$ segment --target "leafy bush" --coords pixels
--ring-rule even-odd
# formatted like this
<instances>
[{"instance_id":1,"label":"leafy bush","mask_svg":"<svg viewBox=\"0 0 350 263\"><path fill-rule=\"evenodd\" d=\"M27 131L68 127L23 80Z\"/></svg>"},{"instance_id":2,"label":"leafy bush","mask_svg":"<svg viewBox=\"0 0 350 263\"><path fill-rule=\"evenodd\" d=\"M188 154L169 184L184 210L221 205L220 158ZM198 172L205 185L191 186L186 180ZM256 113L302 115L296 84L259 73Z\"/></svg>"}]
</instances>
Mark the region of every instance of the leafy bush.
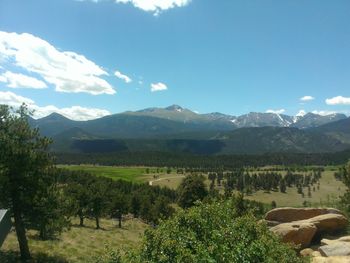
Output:
<instances>
[{"instance_id":1,"label":"leafy bush","mask_svg":"<svg viewBox=\"0 0 350 263\"><path fill-rule=\"evenodd\" d=\"M284 244L273 234L267 229L266 225L257 223L256 218L249 214L241 217L237 217L234 200L215 202L209 204L203 204L199 203L190 209L180 211L172 218L161 223L158 228L146 230L142 248L136 255L128 256L127 262L150 262L165 263L180 262L184 263L201 262L230 262L234 263L275 262L280 262L291 263L303 261L289 245Z\"/></svg>"}]
</instances>

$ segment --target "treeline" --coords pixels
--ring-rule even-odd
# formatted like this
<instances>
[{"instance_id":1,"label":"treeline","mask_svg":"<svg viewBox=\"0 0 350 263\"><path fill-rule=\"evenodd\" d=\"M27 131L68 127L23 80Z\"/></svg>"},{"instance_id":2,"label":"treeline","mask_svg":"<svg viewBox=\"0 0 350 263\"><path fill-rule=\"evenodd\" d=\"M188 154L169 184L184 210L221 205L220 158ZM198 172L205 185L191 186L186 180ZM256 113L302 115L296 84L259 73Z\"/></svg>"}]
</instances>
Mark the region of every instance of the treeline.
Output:
<instances>
[{"instance_id":1,"label":"treeline","mask_svg":"<svg viewBox=\"0 0 350 263\"><path fill-rule=\"evenodd\" d=\"M310 165L336 165L345 164L350 158L350 150L334 153L314 153L310 154L292 153L273 153L258 155L216 155L218 156L184 154L161 152L145 152L103 153L86 154L72 153L55 153L57 164L94 164L116 166L150 166L187 167L198 168L198 167L211 169L216 168L234 169L248 166L253 167L259 167L269 165L283 165L288 166L297 165L301 166Z\"/></svg>"},{"instance_id":2,"label":"treeline","mask_svg":"<svg viewBox=\"0 0 350 263\"><path fill-rule=\"evenodd\" d=\"M266 192L275 191L286 192L287 188L295 187L297 189L298 193L304 195L303 191L303 187L308 187L309 191L308 195L311 195L311 187L315 188L314 185L318 184L322 174L323 168L315 168L306 174L295 173L288 169L285 175L274 171L248 173L248 171L241 169L229 172L212 172L208 174L208 178L210 181L210 190L213 191L218 188L223 188L225 192L225 195L230 195L235 190L249 194L251 194L257 191L262 190Z\"/></svg>"},{"instance_id":3,"label":"treeline","mask_svg":"<svg viewBox=\"0 0 350 263\"><path fill-rule=\"evenodd\" d=\"M122 225L122 219L124 215L130 214L134 217L139 218L149 224L157 224L160 219L165 219L172 215L175 210L169 205L175 201L176 197L176 192L168 188L162 188L158 186L153 187L146 184L137 184L121 180L114 181L109 178L95 176L83 171L71 171L64 169L57 169L58 178L58 183L60 184L66 200L68 203L68 215L80 217L80 226L84 226L84 218L93 218L96 222L96 229L100 228L100 217L107 217L117 219L120 228Z\"/></svg>"}]
</instances>

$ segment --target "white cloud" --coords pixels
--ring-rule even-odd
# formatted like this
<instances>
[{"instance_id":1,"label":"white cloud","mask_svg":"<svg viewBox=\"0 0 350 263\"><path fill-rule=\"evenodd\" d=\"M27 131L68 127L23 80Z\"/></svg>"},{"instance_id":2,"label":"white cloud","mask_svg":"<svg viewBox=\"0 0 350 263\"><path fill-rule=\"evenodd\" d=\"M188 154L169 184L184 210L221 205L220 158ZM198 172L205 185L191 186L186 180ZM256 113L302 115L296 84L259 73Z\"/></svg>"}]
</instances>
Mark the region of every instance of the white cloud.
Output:
<instances>
[{"instance_id":1,"label":"white cloud","mask_svg":"<svg viewBox=\"0 0 350 263\"><path fill-rule=\"evenodd\" d=\"M132 82L132 79L126 75L121 73L120 71L116 71L114 74L116 77L122 80L126 83L128 83Z\"/></svg>"},{"instance_id":2,"label":"white cloud","mask_svg":"<svg viewBox=\"0 0 350 263\"><path fill-rule=\"evenodd\" d=\"M350 97L337 96L332 98L326 99L326 104L331 105L349 105L350 103Z\"/></svg>"},{"instance_id":3,"label":"white cloud","mask_svg":"<svg viewBox=\"0 0 350 263\"><path fill-rule=\"evenodd\" d=\"M11 88L29 88L40 89L47 88L47 86L44 82L33 77L28 76L23 74L10 72L11 71L6 71L6 72L0 75L0 82L4 82L8 84L6 85Z\"/></svg>"},{"instance_id":4,"label":"white cloud","mask_svg":"<svg viewBox=\"0 0 350 263\"><path fill-rule=\"evenodd\" d=\"M60 114L70 119L79 121L83 121L90 120L102 117L111 114L109 111L103 109L91 108L87 108L79 106L74 106L67 108L57 108L56 106L50 105L49 106L41 107L37 107L33 109L35 110L34 117L37 118L41 118L55 112Z\"/></svg>"},{"instance_id":5,"label":"white cloud","mask_svg":"<svg viewBox=\"0 0 350 263\"><path fill-rule=\"evenodd\" d=\"M312 110L312 113L317 114L323 116L325 116L335 114L338 112L334 111L327 111L323 110L319 111L318 110L314 110L313 112Z\"/></svg>"},{"instance_id":6,"label":"white cloud","mask_svg":"<svg viewBox=\"0 0 350 263\"><path fill-rule=\"evenodd\" d=\"M95 95L102 94L114 94L115 90L108 82L99 76L108 75L102 68L86 58L82 55L68 51L60 51L46 41L42 39L27 33L19 34L0 31L0 62L5 62L12 63L30 72L37 73L47 82L55 86L56 91L63 92L76 93L83 92Z\"/></svg>"},{"instance_id":7,"label":"white cloud","mask_svg":"<svg viewBox=\"0 0 350 263\"><path fill-rule=\"evenodd\" d=\"M301 97L300 100L303 101L310 101L316 99L314 97L310 96L303 96L305 97Z\"/></svg>"},{"instance_id":8,"label":"white cloud","mask_svg":"<svg viewBox=\"0 0 350 263\"><path fill-rule=\"evenodd\" d=\"M158 82L160 83L152 83L151 86L151 92L163 91L168 89L166 85L164 83Z\"/></svg>"},{"instance_id":9,"label":"white cloud","mask_svg":"<svg viewBox=\"0 0 350 263\"><path fill-rule=\"evenodd\" d=\"M265 113L268 113L281 114L285 112L285 109L274 110L270 109L265 111L267 112Z\"/></svg>"},{"instance_id":10,"label":"white cloud","mask_svg":"<svg viewBox=\"0 0 350 263\"><path fill-rule=\"evenodd\" d=\"M152 12L155 16L159 15L162 11L178 7L183 7L187 5L192 1L190 0L114 0L115 3L130 4L131 4L135 7L147 12ZM106 1L104 0L89 0L96 3L99 2ZM79 1L83 1L85 0L81 0Z\"/></svg>"},{"instance_id":11,"label":"white cloud","mask_svg":"<svg viewBox=\"0 0 350 263\"><path fill-rule=\"evenodd\" d=\"M306 115L306 111L302 109L303 110L299 110L299 112L295 115L298 117L302 117Z\"/></svg>"},{"instance_id":12,"label":"white cloud","mask_svg":"<svg viewBox=\"0 0 350 263\"><path fill-rule=\"evenodd\" d=\"M107 115L111 115L109 111L103 109L91 108L87 108L79 106L74 106L66 108L59 108L53 105L42 106L44 107L39 106L32 100L28 98L23 97L11 92L0 92L0 104L5 104L14 107L19 107L23 102L27 105L30 110L34 110L34 118L41 118L55 112L65 116L70 119L77 120L81 121L94 119L102 117Z\"/></svg>"},{"instance_id":13,"label":"white cloud","mask_svg":"<svg viewBox=\"0 0 350 263\"><path fill-rule=\"evenodd\" d=\"M33 100L14 94L16 93L10 92L4 92L0 91L0 104L3 104L8 105L13 107L17 107L21 105L22 103L26 103L28 106L33 105L35 104Z\"/></svg>"}]
</instances>

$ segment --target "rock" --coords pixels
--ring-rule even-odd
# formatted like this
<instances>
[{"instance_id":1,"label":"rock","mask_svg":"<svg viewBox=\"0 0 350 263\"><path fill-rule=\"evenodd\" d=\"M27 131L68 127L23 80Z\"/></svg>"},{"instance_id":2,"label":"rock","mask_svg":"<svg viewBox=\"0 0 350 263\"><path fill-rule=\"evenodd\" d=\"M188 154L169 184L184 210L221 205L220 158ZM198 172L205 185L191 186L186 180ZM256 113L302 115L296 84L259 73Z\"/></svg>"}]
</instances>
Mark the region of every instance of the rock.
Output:
<instances>
[{"instance_id":1,"label":"rock","mask_svg":"<svg viewBox=\"0 0 350 263\"><path fill-rule=\"evenodd\" d=\"M336 209L330 208L297 208L286 207L282 208L277 208L269 211L265 216L265 220L270 221L277 221L283 223L302 220L308 219L322 215L329 214L336 214L343 215L343 213Z\"/></svg>"},{"instance_id":2,"label":"rock","mask_svg":"<svg viewBox=\"0 0 350 263\"><path fill-rule=\"evenodd\" d=\"M350 242L350 236L346 236L336 239L327 239L325 238L321 240L321 245L328 245L332 244L336 242Z\"/></svg>"},{"instance_id":3,"label":"rock","mask_svg":"<svg viewBox=\"0 0 350 263\"><path fill-rule=\"evenodd\" d=\"M304 249L300 251L300 255L304 257L311 256L312 256L315 251L314 250L310 248L305 248L307 249Z\"/></svg>"},{"instance_id":4,"label":"rock","mask_svg":"<svg viewBox=\"0 0 350 263\"><path fill-rule=\"evenodd\" d=\"M336 256L332 257L313 257L311 262L314 263L349 263L350 261L350 257L344 256Z\"/></svg>"},{"instance_id":5,"label":"rock","mask_svg":"<svg viewBox=\"0 0 350 263\"><path fill-rule=\"evenodd\" d=\"M298 245L302 248L308 247L316 234L327 233L331 233L342 229L346 227L348 221L343 215L337 214L325 214L323 215L317 216L309 219L280 224L276 226L270 228L270 230L281 237L283 242L292 243Z\"/></svg>"},{"instance_id":6,"label":"rock","mask_svg":"<svg viewBox=\"0 0 350 263\"><path fill-rule=\"evenodd\" d=\"M340 214L325 214L323 215L317 216L309 219L301 221L302 222L310 223L315 225L317 228L317 232L320 233L332 233L343 229L347 226L348 222L347 218L344 216Z\"/></svg>"},{"instance_id":7,"label":"rock","mask_svg":"<svg viewBox=\"0 0 350 263\"><path fill-rule=\"evenodd\" d=\"M283 242L287 243L291 243L296 245L300 245L301 248L305 248L309 245L317 230L317 228L315 225L308 223L295 224L293 223L284 223L271 228L270 230L281 237Z\"/></svg>"},{"instance_id":8,"label":"rock","mask_svg":"<svg viewBox=\"0 0 350 263\"><path fill-rule=\"evenodd\" d=\"M280 222L276 221L272 221L264 220L264 222L268 225L266 226L271 227L276 226L280 224Z\"/></svg>"},{"instance_id":9,"label":"rock","mask_svg":"<svg viewBox=\"0 0 350 263\"><path fill-rule=\"evenodd\" d=\"M314 257L322 257L321 253L318 251L314 251L311 256Z\"/></svg>"},{"instance_id":10,"label":"rock","mask_svg":"<svg viewBox=\"0 0 350 263\"><path fill-rule=\"evenodd\" d=\"M326 245L319 247L319 252L320 252L322 256L328 257L333 256L350 256L350 244L347 242L335 242L329 245Z\"/></svg>"}]
</instances>

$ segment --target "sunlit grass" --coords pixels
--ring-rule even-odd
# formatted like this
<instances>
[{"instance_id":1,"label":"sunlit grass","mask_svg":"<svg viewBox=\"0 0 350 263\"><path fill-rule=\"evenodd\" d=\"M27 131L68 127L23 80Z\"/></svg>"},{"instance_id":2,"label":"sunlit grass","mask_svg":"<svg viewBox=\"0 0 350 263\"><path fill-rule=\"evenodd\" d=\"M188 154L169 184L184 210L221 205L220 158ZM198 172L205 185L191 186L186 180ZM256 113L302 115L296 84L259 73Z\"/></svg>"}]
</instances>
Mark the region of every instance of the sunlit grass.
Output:
<instances>
[{"instance_id":1,"label":"sunlit grass","mask_svg":"<svg viewBox=\"0 0 350 263\"><path fill-rule=\"evenodd\" d=\"M128 251L139 246L143 232L147 227L147 225L136 219L131 219L124 222L123 227L119 229L116 221L109 219L101 219L101 225L102 229L98 230L95 229L94 220L86 220L86 227L80 227L77 225L78 221L74 219L73 224L70 230L64 232L58 239L45 241L38 239L36 231L29 231L28 236L30 249L33 254L43 253L52 258L60 258L65 260L68 262L87 262L93 257L104 254L106 246L124 251ZM1 248L1 252L8 253L11 251L18 251L18 245L14 230L9 235Z\"/></svg>"}]
</instances>

